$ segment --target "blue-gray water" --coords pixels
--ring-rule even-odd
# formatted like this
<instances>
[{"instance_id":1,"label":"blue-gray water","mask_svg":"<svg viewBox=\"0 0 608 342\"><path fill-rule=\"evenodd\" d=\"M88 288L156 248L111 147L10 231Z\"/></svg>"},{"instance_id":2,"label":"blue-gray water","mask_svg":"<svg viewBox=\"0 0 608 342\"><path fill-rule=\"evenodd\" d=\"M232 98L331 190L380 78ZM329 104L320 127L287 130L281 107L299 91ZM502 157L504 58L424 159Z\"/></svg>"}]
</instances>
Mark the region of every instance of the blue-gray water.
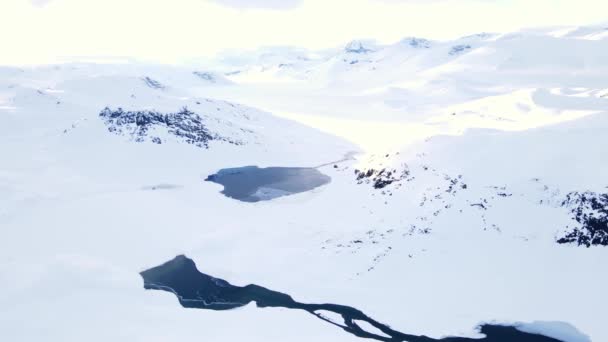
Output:
<instances>
[{"instance_id":1,"label":"blue-gray water","mask_svg":"<svg viewBox=\"0 0 608 342\"><path fill-rule=\"evenodd\" d=\"M228 310L244 306L254 301L258 307L278 307L290 309L303 310L357 337L390 342L539 342L563 342L556 339L541 335L523 332L512 326L492 325L480 325L480 332L486 336L480 339L475 339L463 337L448 337L439 339L409 334L394 330L387 325L374 320L361 311L353 307L335 304L313 304L301 303L295 300L289 295L252 284L241 287L233 285L222 279L216 278L200 272L197 268L193 260L181 255L159 266L147 270L140 273L144 281L144 289L168 291L175 294L183 307L213 310ZM342 317L343 322L336 322L328 320L318 312L323 310L335 313ZM365 330L358 325L356 321L364 321L381 331L385 336ZM406 306L400 310L408 310ZM285 340L289 340L289 336L285 336ZM238 327L238 322L233 323Z\"/></svg>"},{"instance_id":2,"label":"blue-gray water","mask_svg":"<svg viewBox=\"0 0 608 342\"><path fill-rule=\"evenodd\" d=\"M278 197L285 196L308 191L331 182L330 177L319 172L316 168L300 167L274 167L260 168L256 166L246 166L244 167L221 169L215 174L208 176L205 180L223 185L225 189L221 192L228 197L247 202L254 202L270 200Z\"/></svg>"}]
</instances>

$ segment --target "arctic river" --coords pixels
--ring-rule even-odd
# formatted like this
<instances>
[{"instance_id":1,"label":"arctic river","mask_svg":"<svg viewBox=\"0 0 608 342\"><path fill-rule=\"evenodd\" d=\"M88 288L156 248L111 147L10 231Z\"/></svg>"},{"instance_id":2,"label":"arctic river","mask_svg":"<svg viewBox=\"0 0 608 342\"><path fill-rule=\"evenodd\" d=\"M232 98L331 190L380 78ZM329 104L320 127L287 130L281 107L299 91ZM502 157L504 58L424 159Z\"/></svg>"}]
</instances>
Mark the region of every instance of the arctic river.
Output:
<instances>
[{"instance_id":1,"label":"arctic river","mask_svg":"<svg viewBox=\"0 0 608 342\"><path fill-rule=\"evenodd\" d=\"M224 190L222 192L225 196L246 202L254 202L271 200L278 197L309 191L313 189L329 183L332 179L315 168L305 167L276 167L260 168L256 166L246 166L244 167L221 169L215 174L208 176L205 180L220 184L224 186Z\"/></svg>"},{"instance_id":2,"label":"arctic river","mask_svg":"<svg viewBox=\"0 0 608 342\"><path fill-rule=\"evenodd\" d=\"M252 284L241 287L233 285L222 279L216 278L200 272L193 261L185 256L181 255L168 262L140 273L144 281L144 289L168 291L175 294L183 307L213 310L228 310L244 306L254 301L259 308L274 307L302 310L357 337L381 341L406 342L564 342L553 338L542 335L523 332L512 326L486 324L479 327L485 337L480 339L461 337L448 337L439 339L409 334L394 330L384 323L380 323L354 307L335 304L316 304L302 303L295 300L289 295Z\"/></svg>"}]
</instances>

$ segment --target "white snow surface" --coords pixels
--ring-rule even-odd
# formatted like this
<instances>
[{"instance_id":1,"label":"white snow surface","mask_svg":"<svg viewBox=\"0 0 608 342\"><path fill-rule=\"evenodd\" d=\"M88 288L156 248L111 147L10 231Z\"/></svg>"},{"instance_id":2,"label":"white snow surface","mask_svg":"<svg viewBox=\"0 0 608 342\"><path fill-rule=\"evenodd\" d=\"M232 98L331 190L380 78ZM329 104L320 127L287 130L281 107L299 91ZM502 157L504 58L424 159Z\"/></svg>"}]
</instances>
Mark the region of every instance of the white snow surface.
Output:
<instances>
[{"instance_id":1,"label":"white snow surface","mask_svg":"<svg viewBox=\"0 0 608 342\"><path fill-rule=\"evenodd\" d=\"M70 63L30 68L0 67L0 269L0 339L8 341L357 341L353 336L302 311L247 307L223 312L182 309L173 294L144 290L138 272L184 254L194 259L200 271L238 285L256 284L289 294L300 302L345 304L360 309L373 318L402 332L432 336L478 336L476 326L482 322L517 323L520 330L543 333L569 342L608 341L605 319L608 315L607 247L555 243L569 227L577 226L570 209L561 205L566 195L573 192L608 193L608 115L608 44L602 27L524 31L508 34L482 34L444 43L409 37L388 47L361 41L324 52L296 48L270 48L239 59L224 55L216 64L205 66ZM331 183L309 192L246 204L221 195L221 185L202 181L219 169L245 165L315 167L332 178ZM163 136L163 143L135 142L130 134L112 134L98 115L104 108L174 113L185 107L199 115L210 132L240 142L210 141L208 149L191 145L163 130L150 132ZM375 190L373 178L356 179L355 170L395 170L393 183Z\"/></svg>"},{"instance_id":2,"label":"white snow surface","mask_svg":"<svg viewBox=\"0 0 608 342\"><path fill-rule=\"evenodd\" d=\"M575 327L563 322L532 322L530 323L521 323L517 325L517 329L521 331L537 334L540 334L565 341L580 342L587 342L591 341L589 337L579 331Z\"/></svg>"}]
</instances>

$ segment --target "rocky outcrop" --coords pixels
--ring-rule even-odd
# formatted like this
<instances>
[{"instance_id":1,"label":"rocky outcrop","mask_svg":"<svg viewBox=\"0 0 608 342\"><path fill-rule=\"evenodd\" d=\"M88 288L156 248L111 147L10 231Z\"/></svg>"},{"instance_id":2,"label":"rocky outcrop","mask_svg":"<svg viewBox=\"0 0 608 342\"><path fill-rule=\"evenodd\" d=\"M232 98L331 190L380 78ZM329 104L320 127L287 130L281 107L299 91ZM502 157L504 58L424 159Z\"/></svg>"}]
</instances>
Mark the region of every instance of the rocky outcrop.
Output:
<instances>
[{"instance_id":1,"label":"rocky outcrop","mask_svg":"<svg viewBox=\"0 0 608 342\"><path fill-rule=\"evenodd\" d=\"M407 179L410 173L407 167L400 172L396 169L383 168L379 170L371 168L370 169L364 170L355 169L355 174L358 185L359 184L367 183L366 184L372 183L375 189L382 189L395 182Z\"/></svg>"},{"instance_id":2,"label":"rocky outcrop","mask_svg":"<svg viewBox=\"0 0 608 342\"><path fill-rule=\"evenodd\" d=\"M567 227L566 231L562 236L558 238L557 242L561 244L575 244L588 247L595 246L608 246L608 194L604 194L592 192L572 192L567 195L565 200L561 203L562 207L570 208L574 220L579 224L571 227Z\"/></svg>"},{"instance_id":3,"label":"rocky outcrop","mask_svg":"<svg viewBox=\"0 0 608 342\"><path fill-rule=\"evenodd\" d=\"M166 88L163 84L158 81L146 76L147 77L143 77L142 80L147 86L153 89L162 90Z\"/></svg>"},{"instance_id":4,"label":"rocky outcrop","mask_svg":"<svg viewBox=\"0 0 608 342\"><path fill-rule=\"evenodd\" d=\"M470 45L457 45L452 47L449 53L451 55L455 55L460 54L472 48Z\"/></svg>"},{"instance_id":5,"label":"rocky outcrop","mask_svg":"<svg viewBox=\"0 0 608 342\"><path fill-rule=\"evenodd\" d=\"M154 111L125 111L121 108L114 110L107 107L98 114L106 125L109 131L115 134L125 136L130 136L133 141L140 142L150 141L157 144L161 144L168 140L177 140L203 148L209 148L209 141L216 140L225 141L236 144L240 143L210 132L205 125L202 118L197 114L185 108L175 113L162 113Z\"/></svg>"},{"instance_id":6,"label":"rocky outcrop","mask_svg":"<svg viewBox=\"0 0 608 342\"><path fill-rule=\"evenodd\" d=\"M206 82L212 84L225 85L233 83L226 78L221 75L212 72L200 71L196 71L192 72L192 74L197 77Z\"/></svg>"},{"instance_id":7,"label":"rocky outcrop","mask_svg":"<svg viewBox=\"0 0 608 342\"><path fill-rule=\"evenodd\" d=\"M363 41L355 40L350 42L344 48L345 52L350 53L363 54L374 51L370 48L366 46L366 45Z\"/></svg>"},{"instance_id":8,"label":"rocky outcrop","mask_svg":"<svg viewBox=\"0 0 608 342\"><path fill-rule=\"evenodd\" d=\"M410 37L412 38L407 38L402 40L402 43L410 46L414 48L420 48L427 49L431 47L431 43L429 40L422 38Z\"/></svg>"}]
</instances>

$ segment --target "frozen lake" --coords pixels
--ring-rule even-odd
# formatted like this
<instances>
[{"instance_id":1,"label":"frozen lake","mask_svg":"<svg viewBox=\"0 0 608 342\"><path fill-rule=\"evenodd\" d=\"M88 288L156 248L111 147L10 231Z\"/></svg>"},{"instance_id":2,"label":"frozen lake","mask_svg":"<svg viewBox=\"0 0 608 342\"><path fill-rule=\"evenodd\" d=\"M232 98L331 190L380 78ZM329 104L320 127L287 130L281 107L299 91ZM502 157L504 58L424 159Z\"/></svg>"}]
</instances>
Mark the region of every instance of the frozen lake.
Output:
<instances>
[{"instance_id":1,"label":"frozen lake","mask_svg":"<svg viewBox=\"0 0 608 342\"><path fill-rule=\"evenodd\" d=\"M141 272L145 289L166 291L175 294L183 307L213 310L229 310L241 307L254 301L259 308L281 308L306 311L320 319L362 339L392 342L545 342L564 342L547 336L521 331L512 326L486 324L479 326L480 332L486 336L479 339L463 337L447 337L439 339L415 335L394 330L388 325L377 321L356 308L344 305L326 303L320 304L303 303L295 300L290 295L253 284L242 286L231 285L228 281L208 275L199 271L193 261L182 254L163 264Z\"/></svg>"},{"instance_id":2,"label":"frozen lake","mask_svg":"<svg viewBox=\"0 0 608 342\"><path fill-rule=\"evenodd\" d=\"M305 167L274 167L260 168L256 166L246 166L244 167L221 169L215 174L208 176L205 180L223 185L225 189L221 192L228 197L247 202L267 201L279 197L308 191L329 183L332 179L315 168Z\"/></svg>"}]
</instances>

